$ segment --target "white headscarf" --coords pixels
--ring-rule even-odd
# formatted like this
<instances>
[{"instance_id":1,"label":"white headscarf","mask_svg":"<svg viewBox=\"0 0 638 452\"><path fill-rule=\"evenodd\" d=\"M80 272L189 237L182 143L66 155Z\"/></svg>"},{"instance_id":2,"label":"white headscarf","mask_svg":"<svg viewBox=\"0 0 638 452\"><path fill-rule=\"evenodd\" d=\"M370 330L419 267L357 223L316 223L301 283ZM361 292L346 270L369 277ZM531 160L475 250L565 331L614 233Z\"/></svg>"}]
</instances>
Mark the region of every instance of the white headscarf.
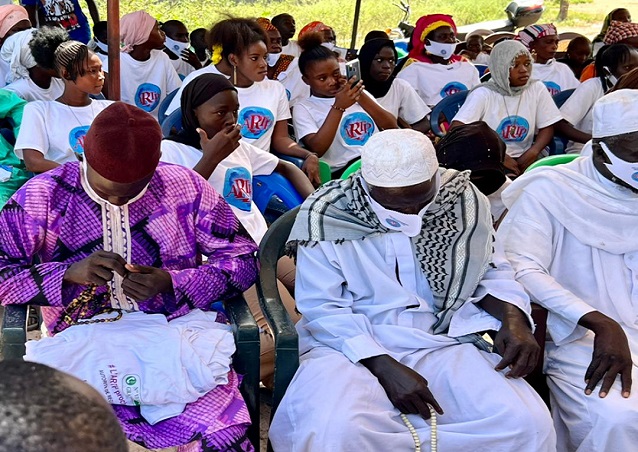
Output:
<instances>
[{"instance_id":1,"label":"white headscarf","mask_svg":"<svg viewBox=\"0 0 638 452\"><path fill-rule=\"evenodd\" d=\"M14 81L21 78L25 78L29 77L28 69L37 65L28 43L32 40L35 29L31 28L17 33L6 39L0 50L0 57L9 64L11 73L8 78L8 82Z\"/></svg>"},{"instance_id":2,"label":"white headscarf","mask_svg":"<svg viewBox=\"0 0 638 452\"><path fill-rule=\"evenodd\" d=\"M496 92L505 96L518 96L529 86L532 79L530 66L530 77L524 86L514 87L510 87L510 70L514 65L515 60L520 56L528 56L533 62L530 52L521 42L514 40L507 40L496 45L493 49L490 55L490 61L488 65L490 72L492 75L490 81L478 86L484 86Z\"/></svg>"}]
</instances>

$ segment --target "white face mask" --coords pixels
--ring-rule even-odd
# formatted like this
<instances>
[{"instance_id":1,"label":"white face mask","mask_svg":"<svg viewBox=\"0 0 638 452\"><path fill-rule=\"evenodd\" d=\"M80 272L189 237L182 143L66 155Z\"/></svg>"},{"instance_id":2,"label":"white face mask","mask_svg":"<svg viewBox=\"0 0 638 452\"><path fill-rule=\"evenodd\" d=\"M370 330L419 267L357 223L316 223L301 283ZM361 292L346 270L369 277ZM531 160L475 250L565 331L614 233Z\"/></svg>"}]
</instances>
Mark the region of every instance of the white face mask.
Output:
<instances>
[{"instance_id":1,"label":"white face mask","mask_svg":"<svg viewBox=\"0 0 638 452\"><path fill-rule=\"evenodd\" d=\"M611 163L604 163L607 169L616 177L629 185L638 191L638 162L628 162L614 155L604 142L600 142L601 147Z\"/></svg>"},{"instance_id":2,"label":"white face mask","mask_svg":"<svg viewBox=\"0 0 638 452\"><path fill-rule=\"evenodd\" d=\"M447 60L453 55L457 45L456 43L451 44L449 43L439 43L441 42L430 41L430 44L425 46L426 51L431 55L438 56Z\"/></svg>"},{"instance_id":3,"label":"white face mask","mask_svg":"<svg viewBox=\"0 0 638 452\"><path fill-rule=\"evenodd\" d=\"M183 51L189 48L190 44L189 42L176 41L167 37L165 39L165 46L173 53L180 58Z\"/></svg>"},{"instance_id":4,"label":"white face mask","mask_svg":"<svg viewBox=\"0 0 638 452\"><path fill-rule=\"evenodd\" d=\"M279 59L281 54L279 53L275 54L269 53L267 55L267 65L270 67L276 66L275 65Z\"/></svg>"},{"instance_id":5,"label":"white face mask","mask_svg":"<svg viewBox=\"0 0 638 452\"><path fill-rule=\"evenodd\" d=\"M108 53L108 45L96 40L94 40L95 43L97 47L105 53Z\"/></svg>"},{"instance_id":6,"label":"white face mask","mask_svg":"<svg viewBox=\"0 0 638 452\"><path fill-rule=\"evenodd\" d=\"M335 43L333 42L323 42L321 45L327 48L332 51L335 49Z\"/></svg>"}]
</instances>

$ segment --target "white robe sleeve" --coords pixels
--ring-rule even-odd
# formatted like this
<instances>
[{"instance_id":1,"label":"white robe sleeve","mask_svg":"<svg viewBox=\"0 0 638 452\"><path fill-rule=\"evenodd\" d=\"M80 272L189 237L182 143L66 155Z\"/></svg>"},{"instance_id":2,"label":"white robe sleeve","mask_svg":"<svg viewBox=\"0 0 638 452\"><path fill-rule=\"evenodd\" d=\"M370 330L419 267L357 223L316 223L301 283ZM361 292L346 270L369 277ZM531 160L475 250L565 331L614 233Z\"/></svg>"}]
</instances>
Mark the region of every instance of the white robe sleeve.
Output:
<instances>
[{"instance_id":1,"label":"white robe sleeve","mask_svg":"<svg viewBox=\"0 0 638 452\"><path fill-rule=\"evenodd\" d=\"M523 193L511 208L497 232L496 252L503 255L511 264L515 272L517 281L521 283L535 301L550 311L548 326L552 332L552 337L557 346L581 337L588 331L577 323L584 314L597 310L557 282L550 272L555 252L555 244L563 229L533 196Z\"/></svg>"},{"instance_id":2,"label":"white robe sleeve","mask_svg":"<svg viewBox=\"0 0 638 452\"><path fill-rule=\"evenodd\" d=\"M376 341L372 334L372 326L367 316L352 312L353 298L340 267L336 254L331 247L338 246L327 242L321 242L313 246L305 247L299 246L297 258L296 293L297 308L303 315L303 328L311 334L315 340L342 353L354 363L363 359L390 353Z\"/></svg>"}]
</instances>

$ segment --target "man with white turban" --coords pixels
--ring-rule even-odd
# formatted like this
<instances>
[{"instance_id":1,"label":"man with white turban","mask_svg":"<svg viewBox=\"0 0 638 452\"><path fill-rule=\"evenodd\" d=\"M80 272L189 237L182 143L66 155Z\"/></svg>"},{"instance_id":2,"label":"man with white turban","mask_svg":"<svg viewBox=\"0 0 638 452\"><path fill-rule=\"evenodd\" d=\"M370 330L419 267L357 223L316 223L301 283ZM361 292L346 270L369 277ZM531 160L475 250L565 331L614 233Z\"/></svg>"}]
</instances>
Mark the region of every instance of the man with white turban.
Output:
<instances>
[{"instance_id":1,"label":"man with white turban","mask_svg":"<svg viewBox=\"0 0 638 452\"><path fill-rule=\"evenodd\" d=\"M301 364L273 419L269 436L276 451L409 451L437 440L446 451L555 451L555 437L548 410L534 390L521 379L536 364L539 352L530 327L530 302L506 262L492 259L492 226L488 200L470 183L469 172L439 169L433 145L424 135L412 130L388 130L374 135L362 150L362 169L348 179L326 184L303 203L289 239L297 249L296 301L303 318L297 323ZM490 351L490 345L479 333L489 330L497 331L495 342L499 355ZM436 427L430 411L436 412Z\"/></svg>"},{"instance_id":2,"label":"man with white turban","mask_svg":"<svg viewBox=\"0 0 638 452\"><path fill-rule=\"evenodd\" d=\"M593 155L581 157L566 165L539 168L519 178L503 192L502 198L509 211L499 229L496 253L508 259L516 272L516 277L535 301L549 310L547 328L553 340L546 345L545 372L548 377L559 451L634 451L638 442L638 395L631 391L631 384L638 374L638 202L638 91L626 89L614 92L600 99L593 107Z\"/></svg>"}]
</instances>

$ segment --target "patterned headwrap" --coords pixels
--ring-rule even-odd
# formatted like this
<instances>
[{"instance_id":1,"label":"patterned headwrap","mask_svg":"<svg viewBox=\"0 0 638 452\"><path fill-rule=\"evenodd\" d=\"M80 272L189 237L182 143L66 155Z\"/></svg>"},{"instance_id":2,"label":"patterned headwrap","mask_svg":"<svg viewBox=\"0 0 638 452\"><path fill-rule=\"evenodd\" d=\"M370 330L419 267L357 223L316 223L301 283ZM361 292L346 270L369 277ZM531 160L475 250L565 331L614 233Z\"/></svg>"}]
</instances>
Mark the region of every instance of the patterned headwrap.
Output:
<instances>
[{"instance_id":1,"label":"patterned headwrap","mask_svg":"<svg viewBox=\"0 0 638 452\"><path fill-rule=\"evenodd\" d=\"M452 16L444 14L433 14L431 15L422 16L417 22L411 38L411 44L412 48L408 56L411 58L421 61L429 62L429 59L426 58L424 54L424 42L428 34L441 27L451 27L455 34L457 33L456 25L452 18Z\"/></svg>"},{"instance_id":2,"label":"patterned headwrap","mask_svg":"<svg viewBox=\"0 0 638 452\"><path fill-rule=\"evenodd\" d=\"M634 37L638 37L638 23L631 23L615 21L612 21L610 26L603 40L604 44L609 45L618 43L628 38Z\"/></svg>"},{"instance_id":3,"label":"patterned headwrap","mask_svg":"<svg viewBox=\"0 0 638 452\"><path fill-rule=\"evenodd\" d=\"M531 43L538 39L542 38L546 36L554 36L558 34L556 27L552 24L535 24L526 27L518 33L518 35L516 39L523 43L529 50Z\"/></svg>"},{"instance_id":4,"label":"patterned headwrap","mask_svg":"<svg viewBox=\"0 0 638 452\"><path fill-rule=\"evenodd\" d=\"M157 22L158 21L145 11L138 11L124 15L120 20L120 37L122 45L121 51L125 53L130 53L135 45L140 45L148 41L151 33Z\"/></svg>"},{"instance_id":5,"label":"patterned headwrap","mask_svg":"<svg viewBox=\"0 0 638 452\"><path fill-rule=\"evenodd\" d=\"M259 18L255 20L259 25L265 32L272 31L278 31L278 29L273 25L269 19L262 17Z\"/></svg>"},{"instance_id":6,"label":"patterned headwrap","mask_svg":"<svg viewBox=\"0 0 638 452\"><path fill-rule=\"evenodd\" d=\"M300 31L298 37L300 38L304 35L308 33L315 33L319 32L320 33L331 28L322 22L318 21L313 21L304 26Z\"/></svg>"},{"instance_id":7,"label":"patterned headwrap","mask_svg":"<svg viewBox=\"0 0 638 452\"><path fill-rule=\"evenodd\" d=\"M593 41L594 43L599 42L603 42L604 39L613 19L612 18L617 11L623 10L626 8L616 8L611 11L604 19L601 29L600 33L595 37Z\"/></svg>"},{"instance_id":8,"label":"patterned headwrap","mask_svg":"<svg viewBox=\"0 0 638 452\"><path fill-rule=\"evenodd\" d=\"M28 14L25 8L19 5L9 4L11 5L4 5L0 6L0 39L5 37L11 28L18 23L24 20L29 20Z\"/></svg>"}]
</instances>

